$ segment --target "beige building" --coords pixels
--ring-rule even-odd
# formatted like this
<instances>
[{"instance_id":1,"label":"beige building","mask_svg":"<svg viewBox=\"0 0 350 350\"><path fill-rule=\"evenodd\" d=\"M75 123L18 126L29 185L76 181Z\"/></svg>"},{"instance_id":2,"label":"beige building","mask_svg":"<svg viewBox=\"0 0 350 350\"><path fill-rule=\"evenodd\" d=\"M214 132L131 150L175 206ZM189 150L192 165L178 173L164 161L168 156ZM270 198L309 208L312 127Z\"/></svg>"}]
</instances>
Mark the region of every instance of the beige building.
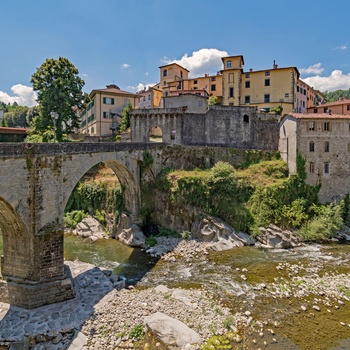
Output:
<instances>
[{"instance_id":1,"label":"beige building","mask_svg":"<svg viewBox=\"0 0 350 350\"><path fill-rule=\"evenodd\" d=\"M313 185L321 184L319 197L322 203L330 202L343 197L350 191L350 116L344 115L323 113L313 114L307 114L289 113L284 116L280 123L280 132L279 149L282 157L288 164L290 173L296 173L296 160L298 152L306 161L306 169L307 177L306 182Z\"/></svg>"},{"instance_id":2,"label":"beige building","mask_svg":"<svg viewBox=\"0 0 350 350\"><path fill-rule=\"evenodd\" d=\"M264 110L268 112L271 108L281 106L283 109L283 113L289 113L296 110L297 94L297 84L299 77L299 73L296 67L289 67L279 68L275 63L271 69L255 71L251 68L249 72L242 73L241 86L241 95L239 99L239 105L246 105L255 106L260 110Z\"/></svg>"},{"instance_id":3,"label":"beige building","mask_svg":"<svg viewBox=\"0 0 350 350\"><path fill-rule=\"evenodd\" d=\"M140 91L137 93L139 97L138 108L144 109L145 108L159 108L161 107L163 91L161 89L154 87L150 87L150 88Z\"/></svg>"},{"instance_id":4,"label":"beige building","mask_svg":"<svg viewBox=\"0 0 350 350\"><path fill-rule=\"evenodd\" d=\"M91 100L86 109L79 112L79 115L81 119L81 125L79 132L84 134L88 134L92 136L106 136L113 135L115 131L123 110L129 103L130 103L134 109L138 104L139 96L136 94L121 90L117 85L112 84L103 89L92 90L89 96Z\"/></svg>"}]
</instances>

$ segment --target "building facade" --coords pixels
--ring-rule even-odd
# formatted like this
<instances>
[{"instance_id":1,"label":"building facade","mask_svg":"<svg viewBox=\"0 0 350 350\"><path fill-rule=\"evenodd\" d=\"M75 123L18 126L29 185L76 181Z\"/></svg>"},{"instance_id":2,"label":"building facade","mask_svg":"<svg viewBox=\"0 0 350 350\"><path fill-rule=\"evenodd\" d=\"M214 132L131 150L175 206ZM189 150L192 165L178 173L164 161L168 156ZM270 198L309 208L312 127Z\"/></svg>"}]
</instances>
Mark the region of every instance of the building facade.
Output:
<instances>
[{"instance_id":1,"label":"building facade","mask_svg":"<svg viewBox=\"0 0 350 350\"><path fill-rule=\"evenodd\" d=\"M123 109L130 103L133 108L137 107L139 99L139 95L122 90L116 85L112 84L103 89L97 89L92 91L89 96L91 101L85 110L79 111L79 115L81 119L81 125L78 133L87 134L94 136L106 136L113 135L117 127L118 121L121 117Z\"/></svg>"},{"instance_id":2,"label":"building facade","mask_svg":"<svg viewBox=\"0 0 350 350\"><path fill-rule=\"evenodd\" d=\"M345 99L343 100L316 105L314 105L308 108L307 111L309 113L328 113L346 115L350 115L350 101L349 99Z\"/></svg>"},{"instance_id":3,"label":"building facade","mask_svg":"<svg viewBox=\"0 0 350 350\"><path fill-rule=\"evenodd\" d=\"M307 177L306 182L312 185L316 185L321 184L319 198L322 203L330 202L344 197L350 190L350 116L324 113L312 114L305 114L291 113L284 116L280 122L279 145L279 149L282 157L288 164L290 173L295 173L297 169L297 154L300 154L306 161L306 169Z\"/></svg>"}]
</instances>

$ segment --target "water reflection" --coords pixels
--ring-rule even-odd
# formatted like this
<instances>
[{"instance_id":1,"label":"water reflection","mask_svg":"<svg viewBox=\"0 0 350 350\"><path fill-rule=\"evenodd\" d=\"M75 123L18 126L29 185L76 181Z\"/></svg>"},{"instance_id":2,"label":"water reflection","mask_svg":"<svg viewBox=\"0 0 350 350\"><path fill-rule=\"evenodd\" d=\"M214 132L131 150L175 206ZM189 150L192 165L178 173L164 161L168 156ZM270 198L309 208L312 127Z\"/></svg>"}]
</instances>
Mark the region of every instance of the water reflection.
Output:
<instances>
[{"instance_id":1,"label":"water reflection","mask_svg":"<svg viewBox=\"0 0 350 350\"><path fill-rule=\"evenodd\" d=\"M114 239L103 239L93 242L89 239L84 239L78 236L70 235L65 235L64 244L64 256L66 260L74 260L78 258L79 260L93 264L98 267L110 269L116 274L122 275L126 277L129 284L134 284L144 276L155 264L157 260L153 259L138 248L132 248L125 245Z\"/></svg>"}]
</instances>

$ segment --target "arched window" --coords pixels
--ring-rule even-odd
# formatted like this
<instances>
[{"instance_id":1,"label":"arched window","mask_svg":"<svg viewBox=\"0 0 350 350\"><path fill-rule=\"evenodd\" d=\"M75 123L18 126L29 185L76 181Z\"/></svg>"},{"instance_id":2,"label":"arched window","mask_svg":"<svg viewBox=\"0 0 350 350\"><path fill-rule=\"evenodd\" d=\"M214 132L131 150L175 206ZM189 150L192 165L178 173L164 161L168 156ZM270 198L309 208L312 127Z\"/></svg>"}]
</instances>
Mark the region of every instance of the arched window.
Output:
<instances>
[{"instance_id":1,"label":"arched window","mask_svg":"<svg viewBox=\"0 0 350 350\"><path fill-rule=\"evenodd\" d=\"M167 69L164 69L163 73L163 77L165 77L169 74L168 73Z\"/></svg>"},{"instance_id":2,"label":"arched window","mask_svg":"<svg viewBox=\"0 0 350 350\"><path fill-rule=\"evenodd\" d=\"M249 123L249 116L248 115L244 115L243 118L243 122L245 123Z\"/></svg>"}]
</instances>

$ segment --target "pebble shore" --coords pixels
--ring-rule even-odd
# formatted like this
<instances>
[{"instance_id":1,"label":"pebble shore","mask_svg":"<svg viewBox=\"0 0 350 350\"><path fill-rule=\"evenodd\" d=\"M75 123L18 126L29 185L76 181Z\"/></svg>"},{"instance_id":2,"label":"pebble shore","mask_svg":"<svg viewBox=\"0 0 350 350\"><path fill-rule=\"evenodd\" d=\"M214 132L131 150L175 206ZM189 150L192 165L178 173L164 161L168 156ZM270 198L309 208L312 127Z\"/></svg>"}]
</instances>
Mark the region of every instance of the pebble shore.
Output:
<instances>
[{"instance_id":1,"label":"pebble shore","mask_svg":"<svg viewBox=\"0 0 350 350\"><path fill-rule=\"evenodd\" d=\"M66 261L73 275L76 294L74 299L61 303L45 306L32 310L27 310L0 303L0 349L23 349L50 350L83 350L154 349L148 344L143 344L141 348L136 341L128 335L136 325L144 323L144 317L159 311L184 323L200 335L202 343L189 345L183 350L199 350L204 342L213 335L221 335L230 330L234 333L243 327L249 327L250 331L245 349L264 347L271 349L298 349L289 344L282 346L284 340L275 335L274 328L280 327L279 323L268 319L255 319L251 303L244 303L234 312L225 307L211 292L197 289L172 289L162 285L146 288L129 287L118 291L114 287L110 272L79 261ZM276 264L276 270L285 272L286 277L277 278L271 283L259 283L251 287L257 298L268 298L288 300L292 297L300 300L298 312L315 317L323 312L336 314L338 310L349 307L350 274L320 274L322 264L331 262L336 265L349 264L349 260L340 260L326 254L320 254L318 264L307 265L298 262L292 263L288 262ZM211 245L190 240L162 239L148 253L154 256L161 256L164 261L170 264L179 260L189 263L200 258L205 260ZM350 319L338 319L339 328L350 329ZM249 275L249 266L239 271L243 282ZM243 339L238 334L235 339L238 345ZM155 349L162 344L157 343ZM317 254L318 248L313 248Z\"/></svg>"}]
</instances>

